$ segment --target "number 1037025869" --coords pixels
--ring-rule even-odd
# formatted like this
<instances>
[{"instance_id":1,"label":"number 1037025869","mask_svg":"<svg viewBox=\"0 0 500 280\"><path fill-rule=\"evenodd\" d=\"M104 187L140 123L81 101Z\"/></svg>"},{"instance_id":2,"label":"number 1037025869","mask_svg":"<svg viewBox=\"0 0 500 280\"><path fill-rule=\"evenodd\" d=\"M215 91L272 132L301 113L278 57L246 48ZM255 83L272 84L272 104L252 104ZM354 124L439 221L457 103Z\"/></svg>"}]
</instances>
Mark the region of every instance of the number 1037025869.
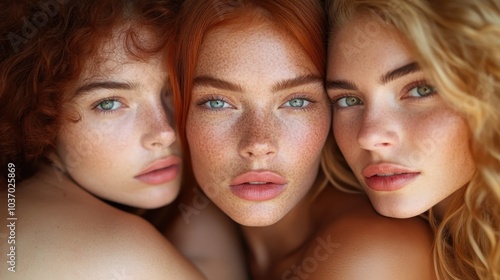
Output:
<instances>
[{"instance_id":1,"label":"number 1037025869","mask_svg":"<svg viewBox=\"0 0 500 280\"><path fill-rule=\"evenodd\" d=\"M8 187L7 191L8 191L7 203L9 216L15 216L15 208L16 204L15 197L15 192L16 188L15 181L15 166L13 163L9 163L8 166L8 172L7 179Z\"/></svg>"}]
</instances>

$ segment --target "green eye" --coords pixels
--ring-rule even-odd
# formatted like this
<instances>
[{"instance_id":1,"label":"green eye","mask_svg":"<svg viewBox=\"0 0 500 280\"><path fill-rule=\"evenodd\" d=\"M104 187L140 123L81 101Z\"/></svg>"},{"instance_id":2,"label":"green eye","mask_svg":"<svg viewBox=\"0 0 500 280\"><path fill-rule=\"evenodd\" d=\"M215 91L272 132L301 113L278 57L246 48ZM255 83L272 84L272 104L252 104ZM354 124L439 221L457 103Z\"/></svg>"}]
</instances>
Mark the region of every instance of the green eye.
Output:
<instances>
[{"instance_id":1,"label":"green eye","mask_svg":"<svg viewBox=\"0 0 500 280\"><path fill-rule=\"evenodd\" d=\"M106 101L101 102L99 105L101 109L106 110L111 110L114 106L114 101L110 100L106 100Z\"/></svg>"},{"instance_id":2,"label":"green eye","mask_svg":"<svg viewBox=\"0 0 500 280\"><path fill-rule=\"evenodd\" d=\"M98 109L104 111L108 111L115 110L121 107L122 107L122 103L116 100L110 99L109 100L105 100L99 103L96 107Z\"/></svg>"},{"instance_id":3,"label":"green eye","mask_svg":"<svg viewBox=\"0 0 500 280\"><path fill-rule=\"evenodd\" d=\"M427 85L423 85L421 86L417 86L415 87L409 91L409 95L413 97L425 97L435 93L435 89L431 86Z\"/></svg>"},{"instance_id":4,"label":"green eye","mask_svg":"<svg viewBox=\"0 0 500 280\"><path fill-rule=\"evenodd\" d=\"M306 106L311 102L302 98L294 98L285 103L285 106L290 107L301 108Z\"/></svg>"},{"instance_id":5,"label":"green eye","mask_svg":"<svg viewBox=\"0 0 500 280\"><path fill-rule=\"evenodd\" d=\"M348 97L344 97L337 100L337 103L339 107L349 107L363 104L363 102L358 97L350 96L346 96Z\"/></svg>"}]
</instances>

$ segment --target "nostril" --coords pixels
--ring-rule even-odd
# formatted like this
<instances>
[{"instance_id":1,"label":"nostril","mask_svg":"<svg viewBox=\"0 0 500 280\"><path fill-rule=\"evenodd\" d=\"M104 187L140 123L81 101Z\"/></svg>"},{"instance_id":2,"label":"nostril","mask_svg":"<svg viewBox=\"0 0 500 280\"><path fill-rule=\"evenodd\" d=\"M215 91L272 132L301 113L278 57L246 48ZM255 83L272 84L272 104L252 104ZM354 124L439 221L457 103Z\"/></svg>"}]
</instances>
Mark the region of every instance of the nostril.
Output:
<instances>
[{"instance_id":1,"label":"nostril","mask_svg":"<svg viewBox=\"0 0 500 280\"><path fill-rule=\"evenodd\" d=\"M257 143L249 143L249 144L242 148L241 153L242 156L252 158L256 158L266 156L270 156L274 155L276 151L274 150L276 149L273 145L269 144Z\"/></svg>"}]
</instances>

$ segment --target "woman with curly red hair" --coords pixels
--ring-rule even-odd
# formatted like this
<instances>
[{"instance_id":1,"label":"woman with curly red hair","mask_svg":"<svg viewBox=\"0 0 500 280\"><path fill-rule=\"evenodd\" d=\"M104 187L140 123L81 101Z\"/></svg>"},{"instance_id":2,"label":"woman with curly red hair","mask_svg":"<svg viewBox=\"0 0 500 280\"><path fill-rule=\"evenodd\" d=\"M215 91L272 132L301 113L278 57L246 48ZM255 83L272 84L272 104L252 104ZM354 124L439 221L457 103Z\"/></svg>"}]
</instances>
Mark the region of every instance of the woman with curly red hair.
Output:
<instances>
[{"instance_id":1,"label":"woman with curly red hair","mask_svg":"<svg viewBox=\"0 0 500 280\"><path fill-rule=\"evenodd\" d=\"M141 208L156 208L170 203L179 193L182 158L172 123L171 92L168 80L169 74L165 52L172 34L164 28L173 22L173 11L165 1L50 1L46 2L20 1L1 5L0 99L1 163L3 177L9 177L9 197L13 202L11 218L16 217L11 228L2 227L2 233L14 235L7 252L2 250L3 260L7 255L9 268L1 270L2 279L108 279L123 277L130 279L202 279L201 274L173 248L171 244L149 224L137 216L123 212L105 203L101 199ZM4 175L8 166L12 167L9 172L16 176Z\"/></svg>"}]
</instances>

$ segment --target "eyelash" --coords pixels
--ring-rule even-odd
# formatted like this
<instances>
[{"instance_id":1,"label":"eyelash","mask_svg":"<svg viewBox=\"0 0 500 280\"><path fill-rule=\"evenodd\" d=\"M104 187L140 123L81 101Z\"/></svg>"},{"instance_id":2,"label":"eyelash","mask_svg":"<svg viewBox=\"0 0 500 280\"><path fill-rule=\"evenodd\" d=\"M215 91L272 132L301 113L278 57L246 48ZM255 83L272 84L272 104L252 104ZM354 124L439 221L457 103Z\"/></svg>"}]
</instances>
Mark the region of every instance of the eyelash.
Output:
<instances>
[{"instance_id":1,"label":"eyelash","mask_svg":"<svg viewBox=\"0 0 500 280\"><path fill-rule=\"evenodd\" d=\"M353 95L346 94L342 94L337 96L332 100L330 100L331 105L335 105L340 99L348 97L352 97Z\"/></svg>"},{"instance_id":2,"label":"eyelash","mask_svg":"<svg viewBox=\"0 0 500 280\"><path fill-rule=\"evenodd\" d=\"M357 106L365 104L364 103L364 102L361 98L356 96L352 94L342 94L337 96L336 95L335 99L331 100L331 106L336 109L340 110L350 108L355 106L341 106L337 103L342 99L350 97L354 97L358 99L362 103L357 105Z\"/></svg>"},{"instance_id":3,"label":"eyelash","mask_svg":"<svg viewBox=\"0 0 500 280\"><path fill-rule=\"evenodd\" d=\"M309 102L310 104L303 107L297 107L287 106L287 108L291 108L295 110L308 110L311 105L317 102L312 96L305 94L297 94L288 99L279 107L285 107L284 105L292 100L297 99L302 99Z\"/></svg>"},{"instance_id":4,"label":"eyelash","mask_svg":"<svg viewBox=\"0 0 500 280\"><path fill-rule=\"evenodd\" d=\"M109 97L103 98L95 102L91 105L92 109L93 110L97 112L99 114L104 114L104 115L113 113L119 109L111 110L103 110L98 108L98 107L102 102L107 101L114 101L122 103L122 107L123 106L123 102L120 102L119 97L115 96L113 96Z\"/></svg>"},{"instance_id":5,"label":"eyelash","mask_svg":"<svg viewBox=\"0 0 500 280\"><path fill-rule=\"evenodd\" d=\"M438 93L437 92L436 88L429 83L425 80L419 80L409 84L403 88L404 94L404 95L408 94L411 90L417 87L421 87L426 86L434 89L434 92L430 94L425 96L415 97L405 97L408 98L412 98L416 100L414 101L420 101L434 96Z\"/></svg>"},{"instance_id":6,"label":"eyelash","mask_svg":"<svg viewBox=\"0 0 500 280\"><path fill-rule=\"evenodd\" d=\"M422 100L422 99L434 96L436 94L436 90L434 86L430 85L426 80L419 80L406 85L403 89L404 95L408 94L410 91L417 87L420 87L427 86L434 89L435 92L426 96L414 97L405 97L408 98L412 98L418 101L418 100ZM343 98L350 97L354 97L358 98L362 101L363 100L358 97L354 96L351 94L343 94L336 96L335 99L331 100L331 104L334 105L340 100Z\"/></svg>"},{"instance_id":7,"label":"eyelash","mask_svg":"<svg viewBox=\"0 0 500 280\"><path fill-rule=\"evenodd\" d=\"M298 109L303 110L307 110L312 105L309 105L318 102L311 97L311 96L303 94L301 94L293 96L283 103L280 107L286 107L283 105L290 101L296 99L302 99L309 102L310 104L303 107L298 107L286 106L296 110ZM203 98L194 103L198 106L205 108L204 103L211 101L219 100L228 104L230 104L225 98L221 96L212 95ZM216 109L214 108L206 108L212 111L215 110L220 110L225 108Z\"/></svg>"},{"instance_id":8,"label":"eyelash","mask_svg":"<svg viewBox=\"0 0 500 280\"><path fill-rule=\"evenodd\" d=\"M227 99L221 96L214 95L210 95L202 98L195 103L198 106L200 106L205 109L208 109L212 111L217 110L221 110L225 108L218 108L220 109L214 108L207 108L204 104L210 101L214 101L219 100L225 103L230 104L227 100Z\"/></svg>"}]
</instances>

